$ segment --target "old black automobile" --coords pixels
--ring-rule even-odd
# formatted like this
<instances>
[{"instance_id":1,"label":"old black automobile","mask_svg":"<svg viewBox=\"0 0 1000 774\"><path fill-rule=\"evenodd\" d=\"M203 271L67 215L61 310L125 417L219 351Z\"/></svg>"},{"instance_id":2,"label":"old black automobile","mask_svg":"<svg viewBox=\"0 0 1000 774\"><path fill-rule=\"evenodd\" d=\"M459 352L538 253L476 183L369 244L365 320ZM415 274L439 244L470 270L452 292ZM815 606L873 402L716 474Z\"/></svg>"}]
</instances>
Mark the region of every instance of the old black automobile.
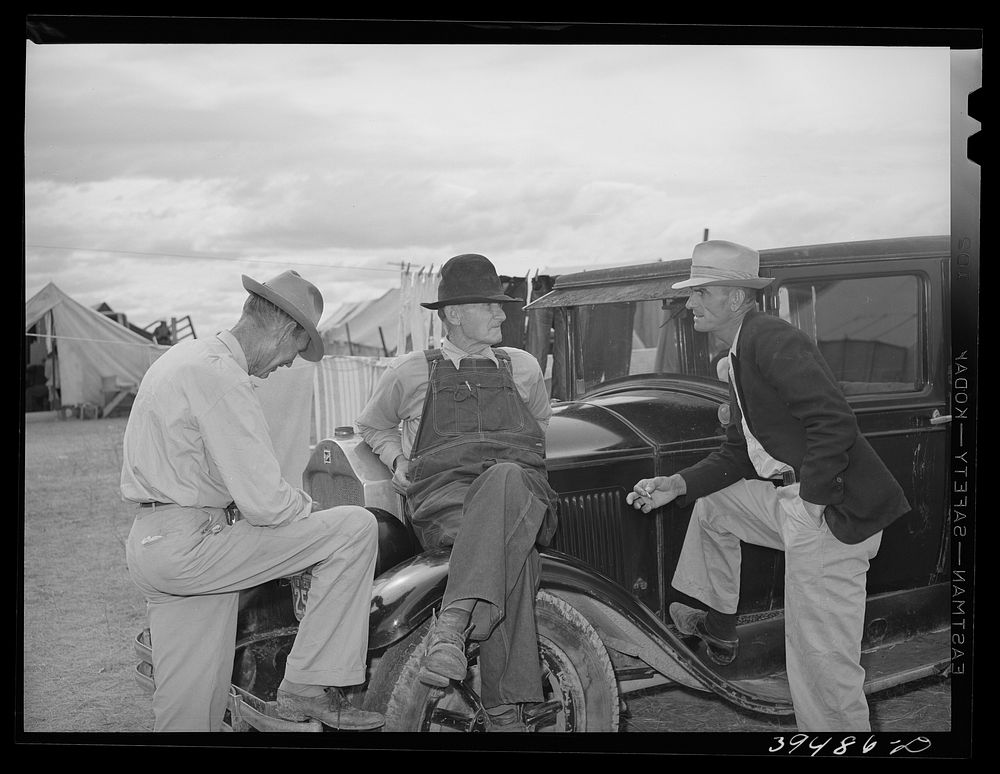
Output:
<instances>
[{"instance_id":1,"label":"old black automobile","mask_svg":"<svg viewBox=\"0 0 1000 774\"><path fill-rule=\"evenodd\" d=\"M738 660L725 667L715 666L695 643L677 635L665 611L679 596L670 583L690 513L671 504L646 516L625 505L625 495L638 478L672 473L715 450L723 433L728 388L715 374L721 344L693 330L683 294L670 286L689 274L689 261L677 260L562 275L551 292L531 303L530 310L553 310L555 411L547 436L547 465L551 483L560 496L560 527L553 545L544 552L544 576L538 599L539 650L545 669L548 701L530 721L535 731L615 731L630 693L670 681L711 693L750 712L791 714L783 657L783 555L775 550L744 546ZM949 669L948 614L949 298L949 237L920 237L764 250L760 273L778 280L760 294L761 309L790 321L813 336L841 383L861 427L905 490L913 510L889 527L869 573L863 661L870 693ZM389 484L390 472L349 429L316 445L303 478L306 489L324 505L363 503L379 518L382 542L370 610L370 680L356 690L356 700L386 713L386 730L483 730L477 682L477 653L471 648L469 678L444 690L427 688L414 678L433 610L439 604L448 571L448 551L420 553L407 526L405 509ZM308 573L243 593L229 718L233 729L279 730L305 727L274 719L271 703L308 589ZM152 683L148 632L135 641L142 659L136 675L148 688Z\"/></svg>"}]
</instances>

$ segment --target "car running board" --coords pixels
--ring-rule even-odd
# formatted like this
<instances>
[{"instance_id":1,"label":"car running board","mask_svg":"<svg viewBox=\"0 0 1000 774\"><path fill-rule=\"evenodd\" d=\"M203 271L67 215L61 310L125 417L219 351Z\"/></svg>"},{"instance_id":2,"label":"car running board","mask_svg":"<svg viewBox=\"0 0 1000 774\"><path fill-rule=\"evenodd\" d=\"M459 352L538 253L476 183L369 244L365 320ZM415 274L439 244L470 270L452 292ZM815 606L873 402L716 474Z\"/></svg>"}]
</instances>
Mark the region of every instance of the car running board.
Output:
<instances>
[{"instance_id":1,"label":"car running board","mask_svg":"<svg viewBox=\"0 0 1000 774\"><path fill-rule=\"evenodd\" d=\"M904 683L930 676L946 674L951 666L950 629L946 628L920 634L903 642L894 642L870 648L862 653L861 663L866 672L864 692L871 695ZM779 701L791 701L786 672L782 672L766 677L729 681L734 685L756 695Z\"/></svg>"},{"instance_id":2,"label":"car running board","mask_svg":"<svg viewBox=\"0 0 1000 774\"><path fill-rule=\"evenodd\" d=\"M317 720L293 721L280 718L277 714L275 701L265 701L235 685L231 685L228 703L232 730L236 732L248 731L252 728L260 732L323 732L323 725Z\"/></svg>"}]
</instances>

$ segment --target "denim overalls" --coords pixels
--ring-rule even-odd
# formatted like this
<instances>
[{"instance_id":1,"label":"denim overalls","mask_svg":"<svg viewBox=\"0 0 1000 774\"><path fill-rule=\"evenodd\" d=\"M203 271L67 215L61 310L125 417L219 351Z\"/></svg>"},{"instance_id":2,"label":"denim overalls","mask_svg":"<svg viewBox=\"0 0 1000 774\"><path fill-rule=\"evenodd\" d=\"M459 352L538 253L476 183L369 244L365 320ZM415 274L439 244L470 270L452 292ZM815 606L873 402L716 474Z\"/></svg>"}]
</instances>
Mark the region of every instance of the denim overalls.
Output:
<instances>
[{"instance_id":1,"label":"denim overalls","mask_svg":"<svg viewBox=\"0 0 1000 774\"><path fill-rule=\"evenodd\" d=\"M544 433L517 393L508 353L494 348L499 367L487 358L464 358L457 369L436 349L425 351L429 370L428 386L420 424L411 455L407 499L414 528L424 548L453 545L443 606L457 599L482 599L473 612L473 640L481 640L480 661L484 706L542 700L533 597L538 589L540 561L535 544L547 545L556 527L556 495L547 482L544 461Z\"/></svg>"}]
</instances>

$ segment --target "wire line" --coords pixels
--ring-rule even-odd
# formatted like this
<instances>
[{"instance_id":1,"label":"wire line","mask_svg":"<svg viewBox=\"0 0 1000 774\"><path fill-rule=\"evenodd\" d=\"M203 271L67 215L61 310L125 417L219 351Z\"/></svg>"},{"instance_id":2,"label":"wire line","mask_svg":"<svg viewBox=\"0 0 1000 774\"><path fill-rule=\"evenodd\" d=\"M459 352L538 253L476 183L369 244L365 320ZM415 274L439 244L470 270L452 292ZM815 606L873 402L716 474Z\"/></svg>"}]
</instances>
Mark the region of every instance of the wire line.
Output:
<instances>
[{"instance_id":1,"label":"wire line","mask_svg":"<svg viewBox=\"0 0 1000 774\"><path fill-rule=\"evenodd\" d=\"M130 250L97 249L36 244L25 244L29 248L102 253L110 253L118 255L125 255L170 258L180 258L194 260L213 260L233 262L246 262L274 264L292 267L302 265L336 269L362 270L384 272L397 272L398 268L385 268L304 262L291 263L265 259L243 258L235 258L218 256L165 253L154 253Z\"/></svg>"},{"instance_id":2,"label":"wire line","mask_svg":"<svg viewBox=\"0 0 1000 774\"><path fill-rule=\"evenodd\" d=\"M135 342L119 340L104 340L80 337L74 337L58 334L47 334L33 333L25 331L25 336L43 339L50 339L97 343L102 343L115 344L127 346L160 347L168 348L170 345L159 345L152 341L146 342Z\"/></svg>"}]
</instances>

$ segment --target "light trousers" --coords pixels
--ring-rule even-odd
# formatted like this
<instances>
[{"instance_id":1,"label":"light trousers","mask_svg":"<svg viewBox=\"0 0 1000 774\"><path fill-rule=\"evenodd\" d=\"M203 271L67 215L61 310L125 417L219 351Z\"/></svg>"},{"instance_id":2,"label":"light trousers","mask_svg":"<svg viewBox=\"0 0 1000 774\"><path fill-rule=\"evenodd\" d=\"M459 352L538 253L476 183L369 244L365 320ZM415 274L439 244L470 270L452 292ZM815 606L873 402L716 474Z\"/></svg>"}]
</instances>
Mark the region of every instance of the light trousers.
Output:
<instances>
[{"instance_id":1,"label":"light trousers","mask_svg":"<svg viewBox=\"0 0 1000 774\"><path fill-rule=\"evenodd\" d=\"M170 506L138 510L125 549L131 578L145 595L152 642L155 689L153 699L154 731L220 731L222 726L234 663L239 591L312 568L306 609L286 662L285 677L293 682L325 686L355 685L364 681L372 584L377 553L377 524L373 515L362 507L342 506L312 513L309 517L277 527L257 527L244 520L226 526L219 509ZM214 533L207 527L221 522L224 526Z\"/></svg>"},{"instance_id":2,"label":"light trousers","mask_svg":"<svg viewBox=\"0 0 1000 774\"><path fill-rule=\"evenodd\" d=\"M865 672L860 663L866 599L866 578L870 560L878 553L882 532L852 546L839 542L822 519L818 524L803 507L798 484L778 488L766 481L743 480L696 501L673 580L673 587L722 613L736 613L739 599L741 556L740 541L785 551L784 602L786 668L798 730L806 732L871 730L864 689Z\"/></svg>"}]
</instances>

